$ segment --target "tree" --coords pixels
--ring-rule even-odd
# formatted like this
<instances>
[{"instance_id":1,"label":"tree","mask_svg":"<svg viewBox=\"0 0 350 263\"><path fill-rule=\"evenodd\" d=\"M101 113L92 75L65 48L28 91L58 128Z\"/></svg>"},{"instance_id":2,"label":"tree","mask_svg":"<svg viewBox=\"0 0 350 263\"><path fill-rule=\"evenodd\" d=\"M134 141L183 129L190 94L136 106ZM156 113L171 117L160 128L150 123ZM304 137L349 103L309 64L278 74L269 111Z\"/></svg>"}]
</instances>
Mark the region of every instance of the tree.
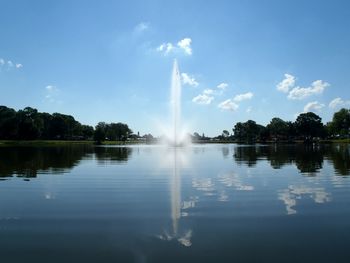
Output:
<instances>
[{"instance_id":1,"label":"tree","mask_svg":"<svg viewBox=\"0 0 350 263\"><path fill-rule=\"evenodd\" d=\"M342 109L335 113L334 113L332 121L330 125L331 131L333 135L343 136L347 136L349 135L350 127L350 110L348 109L342 108Z\"/></svg>"},{"instance_id":2,"label":"tree","mask_svg":"<svg viewBox=\"0 0 350 263\"><path fill-rule=\"evenodd\" d=\"M100 143L106 139L106 130L107 126L105 122L100 122L96 125L94 135L93 137L95 142Z\"/></svg>"},{"instance_id":3,"label":"tree","mask_svg":"<svg viewBox=\"0 0 350 263\"><path fill-rule=\"evenodd\" d=\"M5 106L0 106L0 139L12 139L16 137L17 135L17 126L16 111L13 109L9 108Z\"/></svg>"},{"instance_id":4,"label":"tree","mask_svg":"<svg viewBox=\"0 0 350 263\"><path fill-rule=\"evenodd\" d=\"M85 140L90 139L93 137L94 133L94 128L92 126L86 125L82 125L82 135Z\"/></svg>"},{"instance_id":5,"label":"tree","mask_svg":"<svg viewBox=\"0 0 350 263\"><path fill-rule=\"evenodd\" d=\"M110 135L112 140L115 140L124 141L132 134L132 130L129 128L127 124L122 123L118 122L120 123L112 123L109 125L108 126L107 136L109 136Z\"/></svg>"},{"instance_id":6,"label":"tree","mask_svg":"<svg viewBox=\"0 0 350 263\"><path fill-rule=\"evenodd\" d=\"M267 126L268 132L270 136L276 139L287 136L288 134L288 123L279 118L275 118L277 117L273 118Z\"/></svg>"},{"instance_id":7,"label":"tree","mask_svg":"<svg viewBox=\"0 0 350 263\"><path fill-rule=\"evenodd\" d=\"M235 125L233 129L234 135L236 139L245 141L250 142L255 141L258 139L260 139L260 135L264 132L265 127L261 125L256 124L256 122L251 120L246 121L248 122L243 123L239 122Z\"/></svg>"},{"instance_id":8,"label":"tree","mask_svg":"<svg viewBox=\"0 0 350 263\"><path fill-rule=\"evenodd\" d=\"M239 140L242 140L243 139L245 134L244 127L242 122L237 122L232 130L235 138Z\"/></svg>"},{"instance_id":9,"label":"tree","mask_svg":"<svg viewBox=\"0 0 350 263\"><path fill-rule=\"evenodd\" d=\"M230 134L229 133L227 130L223 130L222 135L223 138L226 139L228 138Z\"/></svg>"},{"instance_id":10,"label":"tree","mask_svg":"<svg viewBox=\"0 0 350 263\"><path fill-rule=\"evenodd\" d=\"M19 110L16 115L17 122L18 128L17 134L17 138L21 140L33 140L39 138L41 134L41 131L43 127L43 122L39 115L37 110L33 108L29 107L27 107L22 110Z\"/></svg>"},{"instance_id":11,"label":"tree","mask_svg":"<svg viewBox=\"0 0 350 263\"><path fill-rule=\"evenodd\" d=\"M324 130L322 122L322 120L319 116L312 112L307 112L309 113L301 113L297 118L295 122L295 127L298 135L302 137L306 140L313 139L311 138L322 136L324 135Z\"/></svg>"}]
</instances>

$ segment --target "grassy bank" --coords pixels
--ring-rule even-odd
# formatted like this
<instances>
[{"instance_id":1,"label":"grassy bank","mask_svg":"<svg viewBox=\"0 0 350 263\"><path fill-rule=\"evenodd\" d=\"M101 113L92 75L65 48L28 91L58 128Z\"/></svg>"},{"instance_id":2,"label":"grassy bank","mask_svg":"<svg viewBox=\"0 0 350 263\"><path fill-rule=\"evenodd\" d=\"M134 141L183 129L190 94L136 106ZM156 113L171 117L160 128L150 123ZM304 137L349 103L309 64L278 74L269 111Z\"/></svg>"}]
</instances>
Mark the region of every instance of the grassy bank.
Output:
<instances>
[{"instance_id":1,"label":"grassy bank","mask_svg":"<svg viewBox=\"0 0 350 263\"><path fill-rule=\"evenodd\" d=\"M95 142L91 141L76 141L56 140L0 140L0 147L3 146L58 146L73 145L71 144L78 145L84 145L89 144L91 145Z\"/></svg>"},{"instance_id":2,"label":"grassy bank","mask_svg":"<svg viewBox=\"0 0 350 263\"><path fill-rule=\"evenodd\" d=\"M3 146L56 146L77 145L94 145L95 143L94 141L90 140L84 140L80 141L74 140L75 141L67 140L0 140L0 147ZM105 141L100 144L103 145L122 145L139 144L143 144L146 142L134 141Z\"/></svg>"}]
</instances>

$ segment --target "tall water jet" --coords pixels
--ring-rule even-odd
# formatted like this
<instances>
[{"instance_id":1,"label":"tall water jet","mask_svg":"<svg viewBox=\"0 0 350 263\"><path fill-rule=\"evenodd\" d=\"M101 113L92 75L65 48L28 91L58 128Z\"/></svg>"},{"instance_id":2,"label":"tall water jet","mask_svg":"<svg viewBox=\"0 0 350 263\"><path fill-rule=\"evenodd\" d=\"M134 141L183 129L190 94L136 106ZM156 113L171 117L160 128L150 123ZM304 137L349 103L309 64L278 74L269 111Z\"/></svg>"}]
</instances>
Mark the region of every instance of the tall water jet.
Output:
<instances>
[{"instance_id":1,"label":"tall water jet","mask_svg":"<svg viewBox=\"0 0 350 263\"><path fill-rule=\"evenodd\" d=\"M181 79L177 61L175 58L173 65L173 68L171 82L171 96L170 103L171 107L172 125L172 134L171 143L175 146L177 146L181 144L179 130L180 132L181 114Z\"/></svg>"}]
</instances>

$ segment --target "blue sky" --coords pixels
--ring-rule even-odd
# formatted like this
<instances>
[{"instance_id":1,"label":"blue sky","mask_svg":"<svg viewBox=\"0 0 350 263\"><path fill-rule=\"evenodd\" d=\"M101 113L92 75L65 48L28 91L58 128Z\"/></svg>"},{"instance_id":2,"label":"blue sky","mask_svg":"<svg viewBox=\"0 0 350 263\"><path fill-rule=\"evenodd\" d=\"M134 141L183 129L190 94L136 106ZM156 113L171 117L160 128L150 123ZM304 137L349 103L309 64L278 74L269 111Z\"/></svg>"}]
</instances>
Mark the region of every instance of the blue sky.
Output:
<instances>
[{"instance_id":1,"label":"blue sky","mask_svg":"<svg viewBox=\"0 0 350 263\"><path fill-rule=\"evenodd\" d=\"M1 18L0 32L0 104L17 109L30 106L49 113L58 112L69 114L84 124L96 125L98 121L115 122L127 122L134 132L159 134L156 122L165 121L169 115L170 80L173 60L177 58L182 76L182 118L190 127L190 132L197 132L212 136L220 134L224 128L230 130L236 122L251 119L265 125L275 116L294 121L296 115L305 111L313 111L322 117L324 122L329 121L333 113L342 107L350 107L349 83L350 75L350 1L344 1L164 1L0 1Z\"/></svg>"}]
</instances>

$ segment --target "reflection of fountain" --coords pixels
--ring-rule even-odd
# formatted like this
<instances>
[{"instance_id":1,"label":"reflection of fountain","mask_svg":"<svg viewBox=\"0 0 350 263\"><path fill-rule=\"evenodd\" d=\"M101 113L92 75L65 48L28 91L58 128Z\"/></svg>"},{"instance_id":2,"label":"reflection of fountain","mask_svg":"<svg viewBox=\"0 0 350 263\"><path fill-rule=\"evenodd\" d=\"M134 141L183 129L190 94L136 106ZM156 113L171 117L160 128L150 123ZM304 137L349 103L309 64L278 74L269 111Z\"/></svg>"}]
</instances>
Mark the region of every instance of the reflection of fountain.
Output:
<instances>
[{"instance_id":1,"label":"reflection of fountain","mask_svg":"<svg viewBox=\"0 0 350 263\"><path fill-rule=\"evenodd\" d=\"M178 232L178 222L181 216L181 178L179 172L179 168L177 162L178 162L177 157L177 150L175 147L173 150L173 155L174 159L171 183L171 215L173 226L173 232L174 236L176 236Z\"/></svg>"},{"instance_id":2,"label":"reflection of fountain","mask_svg":"<svg viewBox=\"0 0 350 263\"><path fill-rule=\"evenodd\" d=\"M180 230L180 220L182 216L181 209L182 211L183 205L181 199L181 172L180 174L181 166L185 161L185 156L182 156L184 148L176 147L169 148L171 152L168 160L172 170L171 178L170 183L170 194L172 230L170 232L164 231L163 235L159 236L160 239L169 241L173 240L177 240L181 244L185 246L192 246L191 239L192 235L192 231L190 230L184 232Z\"/></svg>"}]
</instances>

